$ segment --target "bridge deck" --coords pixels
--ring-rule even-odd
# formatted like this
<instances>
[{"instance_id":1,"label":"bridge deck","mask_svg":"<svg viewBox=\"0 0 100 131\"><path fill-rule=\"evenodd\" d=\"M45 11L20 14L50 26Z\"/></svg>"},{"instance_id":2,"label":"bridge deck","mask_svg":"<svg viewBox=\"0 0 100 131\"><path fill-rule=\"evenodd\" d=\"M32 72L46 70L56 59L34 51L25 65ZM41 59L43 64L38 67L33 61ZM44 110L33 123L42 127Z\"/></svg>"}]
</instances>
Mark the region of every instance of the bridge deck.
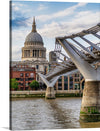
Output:
<instances>
[{"instance_id":1,"label":"bridge deck","mask_svg":"<svg viewBox=\"0 0 100 131\"><path fill-rule=\"evenodd\" d=\"M78 33L70 35L71 36L58 37L56 38L55 47L54 51L56 54L57 61L50 63L54 65L53 69L46 75L46 79L49 80L51 80L53 77L64 74L67 72L69 72L73 70L77 69L77 68L70 58L64 54L62 53L61 48L62 50L61 41L64 40L74 49L74 50L83 60L88 62L88 63L92 64L100 62L100 43L95 44L91 42L84 38L82 37L89 34L91 34L99 38L100 40L99 36L100 37L97 33L100 31L100 23L95 26L86 30L84 30ZM75 37L79 37L84 39L85 40L87 41L85 42L89 42L90 46L86 48L87 47L85 47L74 39ZM70 38L71 39L82 48L83 48L82 50L78 50L76 46L75 47L75 43L74 45L66 40ZM65 57L66 57L67 60L65 60L59 57L61 56L61 55ZM60 62L58 62L59 59ZM90 48L93 47L92 49Z\"/></svg>"}]
</instances>

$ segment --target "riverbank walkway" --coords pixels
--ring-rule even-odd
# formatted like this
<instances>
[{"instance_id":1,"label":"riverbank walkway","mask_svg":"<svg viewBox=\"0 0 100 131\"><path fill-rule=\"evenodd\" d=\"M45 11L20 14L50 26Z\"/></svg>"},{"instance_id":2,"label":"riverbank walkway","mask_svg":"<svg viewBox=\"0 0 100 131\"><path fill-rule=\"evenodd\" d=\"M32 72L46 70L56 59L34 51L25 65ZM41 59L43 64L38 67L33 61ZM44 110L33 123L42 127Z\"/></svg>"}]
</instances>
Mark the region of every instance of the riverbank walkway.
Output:
<instances>
[{"instance_id":1,"label":"riverbank walkway","mask_svg":"<svg viewBox=\"0 0 100 131\"><path fill-rule=\"evenodd\" d=\"M45 92L47 91L43 90L38 90L40 91L11 91L10 93L10 97L13 98L27 98L30 97L28 98L33 97L31 98L38 97L45 97ZM66 91L61 90L57 90L57 92L55 89L56 98L57 97L75 97L82 96L82 92L79 91L81 90L64 90Z\"/></svg>"}]
</instances>

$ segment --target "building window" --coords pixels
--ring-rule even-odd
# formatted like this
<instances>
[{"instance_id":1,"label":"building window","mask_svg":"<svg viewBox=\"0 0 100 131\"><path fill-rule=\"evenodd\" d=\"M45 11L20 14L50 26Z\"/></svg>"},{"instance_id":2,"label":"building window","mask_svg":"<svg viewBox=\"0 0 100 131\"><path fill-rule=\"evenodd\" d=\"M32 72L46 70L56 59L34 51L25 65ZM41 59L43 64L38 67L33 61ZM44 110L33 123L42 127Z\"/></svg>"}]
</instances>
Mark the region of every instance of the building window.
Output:
<instances>
[{"instance_id":1,"label":"building window","mask_svg":"<svg viewBox=\"0 0 100 131\"><path fill-rule=\"evenodd\" d=\"M73 77L71 75L70 77L70 81L73 81Z\"/></svg>"},{"instance_id":2,"label":"building window","mask_svg":"<svg viewBox=\"0 0 100 131\"><path fill-rule=\"evenodd\" d=\"M34 73L30 73L30 77L34 77Z\"/></svg>"},{"instance_id":3,"label":"building window","mask_svg":"<svg viewBox=\"0 0 100 131\"><path fill-rule=\"evenodd\" d=\"M28 87L25 87L25 90L28 90Z\"/></svg>"},{"instance_id":4,"label":"building window","mask_svg":"<svg viewBox=\"0 0 100 131\"><path fill-rule=\"evenodd\" d=\"M44 69L44 74L48 73L47 72L47 66L45 66Z\"/></svg>"},{"instance_id":5,"label":"building window","mask_svg":"<svg viewBox=\"0 0 100 131\"><path fill-rule=\"evenodd\" d=\"M64 76L64 82L68 82L68 77L66 76Z\"/></svg>"},{"instance_id":6,"label":"building window","mask_svg":"<svg viewBox=\"0 0 100 131\"><path fill-rule=\"evenodd\" d=\"M39 76L37 74L37 81L39 81Z\"/></svg>"},{"instance_id":7,"label":"building window","mask_svg":"<svg viewBox=\"0 0 100 131\"><path fill-rule=\"evenodd\" d=\"M28 78L25 78L25 81L28 81Z\"/></svg>"},{"instance_id":8,"label":"building window","mask_svg":"<svg viewBox=\"0 0 100 131\"><path fill-rule=\"evenodd\" d=\"M75 79L75 82L79 82L79 79Z\"/></svg>"},{"instance_id":9,"label":"building window","mask_svg":"<svg viewBox=\"0 0 100 131\"><path fill-rule=\"evenodd\" d=\"M23 73L20 73L20 77L23 77Z\"/></svg>"},{"instance_id":10,"label":"building window","mask_svg":"<svg viewBox=\"0 0 100 131\"><path fill-rule=\"evenodd\" d=\"M19 82L19 86L24 86L22 85L24 84Z\"/></svg>"},{"instance_id":11,"label":"building window","mask_svg":"<svg viewBox=\"0 0 100 131\"><path fill-rule=\"evenodd\" d=\"M20 81L23 81L23 78L20 78Z\"/></svg>"},{"instance_id":12,"label":"building window","mask_svg":"<svg viewBox=\"0 0 100 131\"><path fill-rule=\"evenodd\" d=\"M30 81L34 80L34 78L28 78L28 81Z\"/></svg>"},{"instance_id":13,"label":"building window","mask_svg":"<svg viewBox=\"0 0 100 131\"><path fill-rule=\"evenodd\" d=\"M62 83L58 83L58 90L62 90Z\"/></svg>"},{"instance_id":14,"label":"building window","mask_svg":"<svg viewBox=\"0 0 100 131\"><path fill-rule=\"evenodd\" d=\"M20 86L20 90L23 90L25 88L21 87Z\"/></svg>"},{"instance_id":15,"label":"building window","mask_svg":"<svg viewBox=\"0 0 100 131\"><path fill-rule=\"evenodd\" d=\"M39 69L39 65L36 65L36 69Z\"/></svg>"},{"instance_id":16,"label":"building window","mask_svg":"<svg viewBox=\"0 0 100 131\"><path fill-rule=\"evenodd\" d=\"M75 74L75 77L79 77L79 74Z\"/></svg>"},{"instance_id":17,"label":"building window","mask_svg":"<svg viewBox=\"0 0 100 131\"><path fill-rule=\"evenodd\" d=\"M79 84L75 83L75 90L79 90L80 88L80 84L78 83Z\"/></svg>"},{"instance_id":18,"label":"building window","mask_svg":"<svg viewBox=\"0 0 100 131\"><path fill-rule=\"evenodd\" d=\"M16 78L17 81L21 80L19 79L21 78Z\"/></svg>"},{"instance_id":19,"label":"building window","mask_svg":"<svg viewBox=\"0 0 100 131\"><path fill-rule=\"evenodd\" d=\"M25 50L24 53L25 58L26 57L30 57L30 50Z\"/></svg>"},{"instance_id":20,"label":"building window","mask_svg":"<svg viewBox=\"0 0 100 131\"><path fill-rule=\"evenodd\" d=\"M28 83L24 84L27 86L28 86Z\"/></svg>"},{"instance_id":21,"label":"building window","mask_svg":"<svg viewBox=\"0 0 100 131\"><path fill-rule=\"evenodd\" d=\"M64 90L68 90L68 84L66 83L64 83Z\"/></svg>"},{"instance_id":22,"label":"building window","mask_svg":"<svg viewBox=\"0 0 100 131\"><path fill-rule=\"evenodd\" d=\"M28 77L29 75L29 73L27 73L26 72L25 77Z\"/></svg>"}]
</instances>

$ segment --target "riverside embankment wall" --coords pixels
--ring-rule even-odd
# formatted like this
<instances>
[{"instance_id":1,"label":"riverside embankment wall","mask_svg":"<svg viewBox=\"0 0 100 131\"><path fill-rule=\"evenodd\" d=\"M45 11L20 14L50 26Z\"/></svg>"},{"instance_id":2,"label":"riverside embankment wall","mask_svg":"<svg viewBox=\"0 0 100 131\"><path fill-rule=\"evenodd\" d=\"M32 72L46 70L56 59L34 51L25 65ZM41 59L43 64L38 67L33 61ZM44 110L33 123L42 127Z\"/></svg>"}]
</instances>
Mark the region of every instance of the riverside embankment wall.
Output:
<instances>
[{"instance_id":1,"label":"riverside embankment wall","mask_svg":"<svg viewBox=\"0 0 100 131\"><path fill-rule=\"evenodd\" d=\"M39 98L44 97L45 97L45 92L47 91L42 91L44 90L40 91L11 91L10 93L10 97L13 98L33 98L38 97L36 98L41 97ZM60 90L56 90L58 91L55 91L56 97L75 97L82 96L82 92L81 92L78 90L68 90L64 91Z\"/></svg>"}]
</instances>

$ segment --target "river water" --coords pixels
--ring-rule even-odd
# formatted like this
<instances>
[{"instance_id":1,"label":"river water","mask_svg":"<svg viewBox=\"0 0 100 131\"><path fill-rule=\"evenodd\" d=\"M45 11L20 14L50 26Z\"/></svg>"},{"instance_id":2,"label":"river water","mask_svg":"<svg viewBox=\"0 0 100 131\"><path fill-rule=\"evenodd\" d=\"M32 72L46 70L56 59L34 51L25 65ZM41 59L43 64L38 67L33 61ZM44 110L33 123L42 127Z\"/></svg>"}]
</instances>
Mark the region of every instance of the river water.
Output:
<instances>
[{"instance_id":1,"label":"river water","mask_svg":"<svg viewBox=\"0 0 100 131\"><path fill-rule=\"evenodd\" d=\"M53 100L47 100L43 98L27 98L21 99L13 99L11 102L11 126L13 130L26 130L49 129L59 129L84 128L96 128L100 127L100 122L88 123L80 123L79 120L79 116L81 105L81 98L57 98Z\"/></svg>"}]
</instances>

